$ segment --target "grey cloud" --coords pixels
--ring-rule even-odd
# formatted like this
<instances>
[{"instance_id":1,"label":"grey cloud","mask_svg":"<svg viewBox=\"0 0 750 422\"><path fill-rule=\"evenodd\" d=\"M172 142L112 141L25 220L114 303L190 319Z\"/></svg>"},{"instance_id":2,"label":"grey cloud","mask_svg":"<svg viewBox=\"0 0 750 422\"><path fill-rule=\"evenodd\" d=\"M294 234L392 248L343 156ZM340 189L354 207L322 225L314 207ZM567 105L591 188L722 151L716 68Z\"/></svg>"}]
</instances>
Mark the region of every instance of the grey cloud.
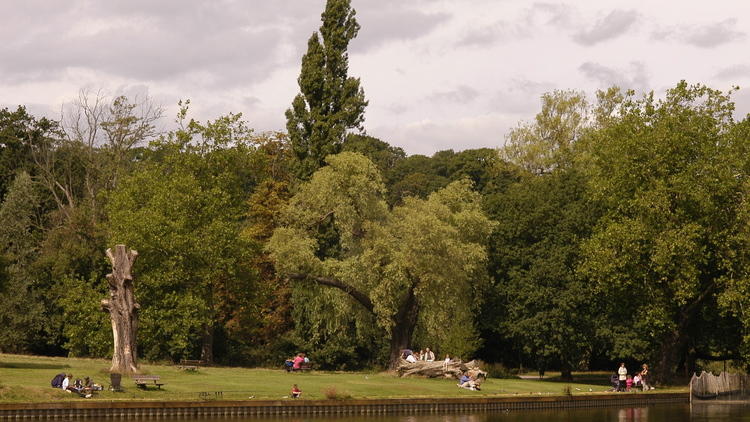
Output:
<instances>
[{"instance_id":1,"label":"grey cloud","mask_svg":"<svg viewBox=\"0 0 750 422\"><path fill-rule=\"evenodd\" d=\"M604 88L613 86L617 86L624 89L633 89L637 91L646 91L649 87L649 83L645 65L641 62L631 62L629 70L622 70L609 67L593 62L585 62L578 68L587 78L599 83L600 87Z\"/></svg>"},{"instance_id":2,"label":"grey cloud","mask_svg":"<svg viewBox=\"0 0 750 422\"><path fill-rule=\"evenodd\" d=\"M540 24L561 27L567 27L571 25L573 18L573 9L569 6L564 4L544 3L534 3L532 6L524 11L524 20L527 26Z\"/></svg>"},{"instance_id":3,"label":"grey cloud","mask_svg":"<svg viewBox=\"0 0 750 422\"><path fill-rule=\"evenodd\" d=\"M732 66L720 70L716 73L715 78L723 80L733 81L738 80L746 79L750 78L750 65L746 64L740 64Z\"/></svg>"},{"instance_id":4,"label":"grey cloud","mask_svg":"<svg viewBox=\"0 0 750 422\"><path fill-rule=\"evenodd\" d=\"M674 39L702 48L712 48L724 44L740 40L746 38L746 33L736 29L738 19L730 18L722 21L704 25L685 25L670 27L656 28L651 35L652 40L663 41Z\"/></svg>"},{"instance_id":5,"label":"grey cloud","mask_svg":"<svg viewBox=\"0 0 750 422\"><path fill-rule=\"evenodd\" d=\"M428 100L432 101L465 104L470 102L477 98L479 94L479 92L468 86L462 85L453 90L447 91L436 92L428 96Z\"/></svg>"},{"instance_id":6,"label":"grey cloud","mask_svg":"<svg viewBox=\"0 0 750 422\"><path fill-rule=\"evenodd\" d=\"M600 42L615 38L623 34L637 21L639 16L637 12L633 10L614 10L602 19L595 23L594 26L587 30L581 31L574 35L573 39L577 42L583 45L590 46Z\"/></svg>"},{"instance_id":7,"label":"grey cloud","mask_svg":"<svg viewBox=\"0 0 750 422\"><path fill-rule=\"evenodd\" d=\"M465 33L461 39L456 43L460 46L485 46L494 43L503 33L503 29L509 25L506 21L499 21L491 25L487 25L471 29Z\"/></svg>"},{"instance_id":8,"label":"grey cloud","mask_svg":"<svg viewBox=\"0 0 750 422\"><path fill-rule=\"evenodd\" d=\"M57 7L44 18L45 25L29 25L32 8L13 10L9 21L0 31L9 40L0 51L0 80L11 82L51 79L76 69L88 69L122 77L148 81L161 81L187 77L204 85L229 86L262 80L281 62L288 59L280 54L290 34L286 28L301 26L288 23L298 15L290 11L301 9L309 13L305 7L293 7L300 2L287 0L254 4L243 2L200 2L188 6L176 0L154 2L142 0L103 2L54 2L67 5L65 9ZM274 14L288 9L291 13L283 19L270 20ZM312 13L312 26L319 14ZM318 8L316 2L304 2ZM24 35L9 37L8 33Z\"/></svg>"},{"instance_id":9,"label":"grey cloud","mask_svg":"<svg viewBox=\"0 0 750 422\"><path fill-rule=\"evenodd\" d=\"M733 29L736 25L737 19L728 19L721 22L702 26L692 29L686 30L685 39L688 43L699 47L708 48L713 47L740 39L744 37L744 33Z\"/></svg>"},{"instance_id":10,"label":"grey cloud","mask_svg":"<svg viewBox=\"0 0 750 422\"><path fill-rule=\"evenodd\" d=\"M425 13L414 9L402 10L391 8L375 9L357 13L357 18L361 28L357 38L351 43L351 51L360 53L378 47L391 41L415 39L426 35L441 24L448 20L451 16L441 13Z\"/></svg>"},{"instance_id":11,"label":"grey cloud","mask_svg":"<svg viewBox=\"0 0 750 422\"><path fill-rule=\"evenodd\" d=\"M502 40L507 40L527 37L534 33L535 27L544 26L567 27L571 25L573 10L569 6L561 4L535 3L532 6L522 11L520 16L512 21L499 20L491 24L471 28L458 40L457 45L462 46L486 46Z\"/></svg>"}]
</instances>

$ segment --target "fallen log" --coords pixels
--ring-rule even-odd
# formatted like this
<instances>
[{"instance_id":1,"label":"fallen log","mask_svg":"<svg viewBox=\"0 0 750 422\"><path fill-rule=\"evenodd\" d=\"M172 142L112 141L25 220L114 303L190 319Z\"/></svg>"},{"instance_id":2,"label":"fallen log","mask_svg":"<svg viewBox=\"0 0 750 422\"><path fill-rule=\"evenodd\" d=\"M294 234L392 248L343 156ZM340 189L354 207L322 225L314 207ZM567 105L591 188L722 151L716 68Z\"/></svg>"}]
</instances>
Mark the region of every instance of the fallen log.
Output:
<instances>
[{"instance_id":1,"label":"fallen log","mask_svg":"<svg viewBox=\"0 0 750 422\"><path fill-rule=\"evenodd\" d=\"M397 371L401 377L412 376L422 376L432 378L437 378L441 377L446 378L459 379L464 372L468 372L470 377L474 378L479 384L487 377L487 373L481 370L477 362L473 360L465 363L460 360L451 360L450 362L438 361L429 362L427 361L418 361L414 363L401 359L397 368Z\"/></svg>"}]
</instances>

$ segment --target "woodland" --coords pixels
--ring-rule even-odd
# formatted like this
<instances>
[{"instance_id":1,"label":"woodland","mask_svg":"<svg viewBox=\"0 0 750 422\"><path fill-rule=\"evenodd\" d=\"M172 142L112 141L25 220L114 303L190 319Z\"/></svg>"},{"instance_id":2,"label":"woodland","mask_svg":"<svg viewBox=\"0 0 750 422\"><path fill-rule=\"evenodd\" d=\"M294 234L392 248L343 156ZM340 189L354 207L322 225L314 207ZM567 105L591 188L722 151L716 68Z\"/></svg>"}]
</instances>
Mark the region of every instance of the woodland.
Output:
<instances>
[{"instance_id":1,"label":"woodland","mask_svg":"<svg viewBox=\"0 0 750 422\"><path fill-rule=\"evenodd\" d=\"M286 132L258 132L237 112L204 122L191 118L189 100L182 101L171 129L159 130L163 110L147 98L110 97L83 90L57 120L31 115L25 107L0 109L0 352L56 356L111 357L113 341L109 315L101 309L111 269L104 250L120 243L139 252L133 269L139 310L138 355L148 361L165 362L194 359L234 366L280 366L286 358L302 350L322 369L396 368L400 349L429 347L439 353L517 368L561 371L565 378L578 370L613 369L616 362L649 363L658 380L688 374L706 362L728 360L743 368L750 360L750 258L750 116L737 119L730 92L681 81L663 94L639 94L613 87L590 96L575 90L557 90L541 96L539 112L532 120L521 122L492 148L440 151L431 156L411 155L365 132L366 95L359 79L349 74L347 48L360 29L349 0L328 0L319 30L310 37L298 80L300 90L286 113Z\"/></svg>"}]
</instances>

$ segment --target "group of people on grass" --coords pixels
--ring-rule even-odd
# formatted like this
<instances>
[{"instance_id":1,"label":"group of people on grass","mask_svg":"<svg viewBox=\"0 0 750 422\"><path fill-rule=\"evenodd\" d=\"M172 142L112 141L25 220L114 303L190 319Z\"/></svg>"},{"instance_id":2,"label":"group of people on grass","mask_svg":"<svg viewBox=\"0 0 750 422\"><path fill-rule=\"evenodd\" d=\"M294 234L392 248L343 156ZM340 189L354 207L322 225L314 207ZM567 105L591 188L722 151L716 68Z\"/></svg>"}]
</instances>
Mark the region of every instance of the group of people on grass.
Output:
<instances>
[{"instance_id":1,"label":"group of people on grass","mask_svg":"<svg viewBox=\"0 0 750 422\"><path fill-rule=\"evenodd\" d=\"M622 362L616 373L612 375L611 379L613 391L622 392L629 392L634 390L632 389L640 389L643 391L653 390L654 388L651 384L649 378L650 377L648 365L644 363L641 370L637 372L633 375L629 374L624 362Z\"/></svg>"},{"instance_id":2,"label":"group of people on grass","mask_svg":"<svg viewBox=\"0 0 750 422\"><path fill-rule=\"evenodd\" d=\"M51 386L54 388L59 388L69 393L75 393L82 397L91 398L94 391L100 391L104 388L101 385L94 383L92 378L86 377L82 380L79 378L73 381L73 375L71 374L59 373L51 381Z\"/></svg>"}]
</instances>

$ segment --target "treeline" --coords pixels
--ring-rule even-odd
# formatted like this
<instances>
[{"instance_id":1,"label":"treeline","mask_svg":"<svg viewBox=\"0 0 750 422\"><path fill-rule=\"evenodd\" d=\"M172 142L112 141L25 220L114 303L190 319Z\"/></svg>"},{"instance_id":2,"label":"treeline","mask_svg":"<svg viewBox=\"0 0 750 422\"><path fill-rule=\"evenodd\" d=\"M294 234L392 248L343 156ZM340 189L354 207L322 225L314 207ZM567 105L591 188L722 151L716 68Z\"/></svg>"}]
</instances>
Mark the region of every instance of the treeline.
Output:
<instances>
[{"instance_id":1,"label":"treeline","mask_svg":"<svg viewBox=\"0 0 750 422\"><path fill-rule=\"evenodd\" d=\"M140 306L139 353L148 360L199 358L232 365L276 365L295 352L304 351L321 367L351 369L392 365L401 347L429 347L441 354L475 357L513 367L571 370L608 368L615 359L652 363L659 378L692 371L702 361L731 359L744 366L750 357L749 315L750 261L750 117L736 122L730 95L703 86L680 83L660 98L612 89L598 93L593 102L574 90L544 94L537 118L510 131L504 148L438 152L432 156L412 155L361 132L367 102L358 80L347 75L347 46L359 28L347 0L328 0L321 29L310 38L299 78L300 92L287 112L287 133L255 133L238 113L202 123L189 118L189 102L181 103L174 130L161 134L154 129L162 111L147 100L82 94L58 122L30 115L25 108L0 110L0 352L107 357L113 344L110 322L98 303L107 295L105 249L120 242L138 251L136 293Z\"/></svg>"}]
</instances>

